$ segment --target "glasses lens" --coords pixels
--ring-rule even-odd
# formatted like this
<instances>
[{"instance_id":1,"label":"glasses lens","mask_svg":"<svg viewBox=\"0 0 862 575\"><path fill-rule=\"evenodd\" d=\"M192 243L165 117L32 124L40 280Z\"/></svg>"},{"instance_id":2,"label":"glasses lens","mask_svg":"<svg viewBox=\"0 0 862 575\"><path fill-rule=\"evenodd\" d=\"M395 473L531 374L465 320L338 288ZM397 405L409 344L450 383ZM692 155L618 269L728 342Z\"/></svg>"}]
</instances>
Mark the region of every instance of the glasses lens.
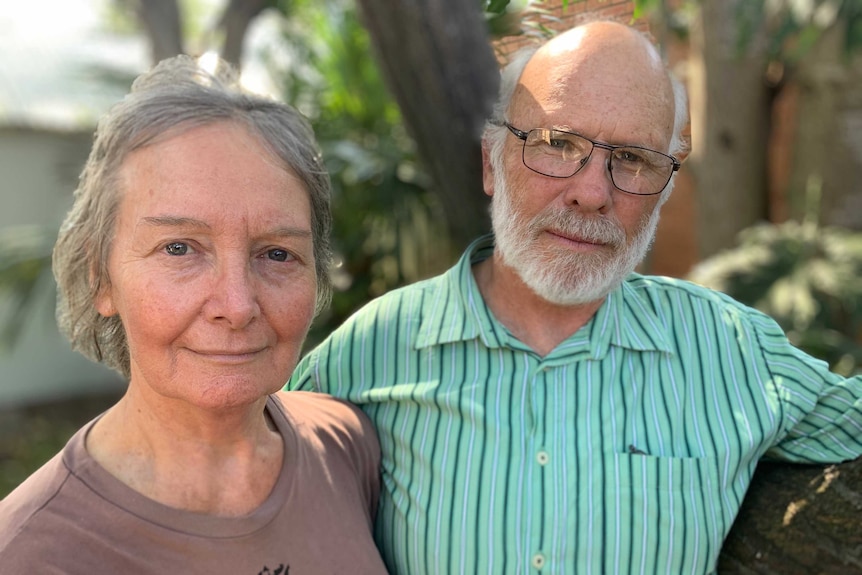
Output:
<instances>
[{"instance_id":1,"label":"glasses lens","mask_svg":"<svg viewBox=\"0 0 862 575\"><path fill-rule=\"evenodd\" d=\"M673 161L670 157L652 150L635 147L615 148L611 155L611 173L614 184L623 191L635 194L656 194L662 191L667 184L673 171Z\"/></svg>"},{"instance_id":2,"label":"glasses lens","mask_svg":"<svg viewBox=\"0 0 862 575\"><path fill-rule=\"evenodd\" d=\"M575 134L547 129L534 129L529 132L524 144L523 161L528 168L541 174L553 177L568 177L574 175L584 164L589 157L592 150L592 142Z\"/></svg>"}]
</instances>

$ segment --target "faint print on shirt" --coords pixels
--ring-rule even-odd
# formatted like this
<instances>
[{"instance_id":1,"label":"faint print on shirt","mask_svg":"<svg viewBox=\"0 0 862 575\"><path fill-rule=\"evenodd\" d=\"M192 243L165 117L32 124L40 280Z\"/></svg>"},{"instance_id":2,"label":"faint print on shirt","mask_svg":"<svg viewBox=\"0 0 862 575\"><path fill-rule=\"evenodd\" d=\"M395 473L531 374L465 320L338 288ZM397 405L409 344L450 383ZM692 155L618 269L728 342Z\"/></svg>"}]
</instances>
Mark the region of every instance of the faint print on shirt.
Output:
<instances>
[{"instance_id":1,"label":"faint print on shirt","mask_svg":"<svg viewBox=\"0 0 862 575\"><path fill-rule=\"evenodd\" d=\"M281 564L272 571L268 566L264 566L262 570L257 575L289 575L290 566L288 565Z\"/></svg>"}]
</instances>

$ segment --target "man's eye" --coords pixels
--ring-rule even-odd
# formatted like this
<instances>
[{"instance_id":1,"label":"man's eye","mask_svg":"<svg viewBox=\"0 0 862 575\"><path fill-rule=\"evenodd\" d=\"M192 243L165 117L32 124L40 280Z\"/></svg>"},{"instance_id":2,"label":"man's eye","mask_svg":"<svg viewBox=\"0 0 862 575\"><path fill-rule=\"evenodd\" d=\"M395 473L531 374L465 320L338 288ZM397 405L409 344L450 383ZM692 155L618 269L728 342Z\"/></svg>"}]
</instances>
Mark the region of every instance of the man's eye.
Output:
<instances>
[{"instance_id":1,"label":"man's eye","mask_svg":"<svg viewBox=\"0 0 862 575\"><path fill-rule=\"evenodd\" d=\"M179 256L186 255L189 249L187 244L182 242L171 242L165 246L165 252L169 255L175 256Z\"/></svg>"},{"instance_id":2,"label":"man's eye","mask_svg":"<svg viewBox=\"0 0 862 575\"><path fill-rule=\"evenodd\" d=\"M618 159L625 162L630 163L645 163L646 161L644 157L640 154L634 151L630 150L617 150L616 154Z\"/></svg>"},{"instance_id":3,"label":"man's eye","mask_svg":"<svg viewBox=\"0 0 862 575\"><path fill-rule=\"evenodd\" d=\"M291 258L291 255L286 250L275 248L267 251L267 257L272 260L280 262L284 262Z\"/></svg>"}]
</instances>

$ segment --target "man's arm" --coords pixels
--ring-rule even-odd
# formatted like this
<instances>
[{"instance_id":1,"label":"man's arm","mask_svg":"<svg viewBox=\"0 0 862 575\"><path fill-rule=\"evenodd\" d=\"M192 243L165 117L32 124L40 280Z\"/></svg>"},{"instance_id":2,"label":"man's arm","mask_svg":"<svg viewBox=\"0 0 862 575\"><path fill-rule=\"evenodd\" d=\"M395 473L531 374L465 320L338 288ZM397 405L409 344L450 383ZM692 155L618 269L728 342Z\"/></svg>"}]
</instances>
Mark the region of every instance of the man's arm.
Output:
<instances>
[{"instance_id":1,"label":"man's arm","mask_svg":"<svg viewBox=\"0 0 862 575\"><path fill-rule=\"evenodd\" d=\"M772 319L762 316L754 319L766 363L783 409L786 433L767 452L766 457L794 462L811 463L835 463L862 457L862 375L846 378L830 371L827 364L792 346L781 329Z\"/></svg>"}]
</instances>

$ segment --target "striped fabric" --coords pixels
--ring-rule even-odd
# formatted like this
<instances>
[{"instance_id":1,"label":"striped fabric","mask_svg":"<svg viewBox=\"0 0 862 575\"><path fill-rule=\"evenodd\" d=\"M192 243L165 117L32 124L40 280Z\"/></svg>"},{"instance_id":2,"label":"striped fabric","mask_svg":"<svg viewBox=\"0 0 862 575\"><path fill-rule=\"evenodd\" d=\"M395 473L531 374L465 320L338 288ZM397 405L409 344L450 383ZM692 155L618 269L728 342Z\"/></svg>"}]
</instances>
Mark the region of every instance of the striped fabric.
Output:
<instances>
[{"instance_id":1,"label":"striped fabric","mask_svg":"<svg viewBox=\"0 0 862 575\"><path fill-rule=\"evenodd\" d=\"M287 387L328 392L361 405L374 422L381 440L384 490L375 535L391 573L413 575L547 573L701 574L714 572L720 547L735 517L759 457L765 455L793 461L838 462L862 455L862 379L844 379L829 372L826 365L792 348L773 320L720 294L681 281L633 274L607 301L589 323L542 359L499 324L484 304L469 267L492 253L491 237L475 242L454 269L443 275L391 293L371 303L303 359Z\"/></svg>"}]
</instances>

